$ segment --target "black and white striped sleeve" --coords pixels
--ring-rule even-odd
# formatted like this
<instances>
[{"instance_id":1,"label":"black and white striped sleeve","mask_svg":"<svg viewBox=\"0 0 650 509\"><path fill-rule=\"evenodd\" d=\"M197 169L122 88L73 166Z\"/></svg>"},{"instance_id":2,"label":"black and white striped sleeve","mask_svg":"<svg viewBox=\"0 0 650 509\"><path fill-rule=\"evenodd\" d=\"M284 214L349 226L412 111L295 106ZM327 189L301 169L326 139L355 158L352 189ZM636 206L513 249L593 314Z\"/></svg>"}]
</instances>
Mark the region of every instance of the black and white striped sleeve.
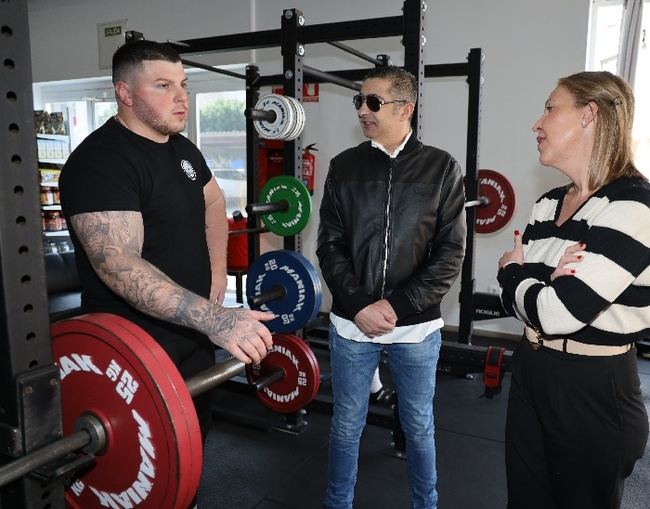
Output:
<instances>
[{"instance_id":1,"label":"black and white striped sleeve","mask_svg":"<svg viewBox=\"0 0 650 509\"><path fill-rule=\"evenodd\" d=\"M504 301L510 301L520 318L550 335L566 335L576 332L595 321L606 321L612 313L602 313L625 293L627 300L634 298L631 286L650 286L650 207L645 199L638 200L633 198L609 201L606 197L599 211L589 218L589 226L582 240L587 246L582 261L566 266L576 270L575 275L559 277L549 284L533 277L526 271L526 265L510 264L499 271L498 278L505 296ZM609 329L608 323L599 323L599 329Z\"/></svg>"}]
</instances>

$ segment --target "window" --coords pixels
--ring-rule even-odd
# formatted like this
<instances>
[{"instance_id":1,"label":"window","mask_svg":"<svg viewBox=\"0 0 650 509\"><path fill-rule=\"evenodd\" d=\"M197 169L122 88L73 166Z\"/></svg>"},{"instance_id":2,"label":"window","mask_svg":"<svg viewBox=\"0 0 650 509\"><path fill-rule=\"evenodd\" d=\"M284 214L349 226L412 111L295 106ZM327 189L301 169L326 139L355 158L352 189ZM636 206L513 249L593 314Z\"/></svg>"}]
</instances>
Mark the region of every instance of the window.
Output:
<instances>
[{"instance_id":1,"label":"window","mask_svg":"<svg viewBox=\"0 0 650 509\"><path fill-rule=\"evenodd\" d=\"M197 143L225 196L227 213L231 216L234 210L244 211L247 200L246 169L246 132L244 111L245 107L245 91L233 91L200 93L196 94L197 110Z\"/></svg>"},{"instance_id":2,"label":"window","mask_svg":"<svg viewBox=\"0 0 650 509\"><path fill-rule=\"evenodd\" d=\"M93 128L95 129L103 125L109 118L117 113L117 105L116 101L93 101Z\"/></svg>"},{"instance_id":3,"label":"window","mask_svg":"<svg viewBox=\"0 0 650 509\"><path fill-rule=\"evenodd\" d=\"M635 161L640 169L646 176L650 177L650 0L646 0L644 4L637 64L634 86L636 101L635 123L633 132L635 155Z\"/></svg>"},{"instance_id":4,"label":"window","mask_svg":"<svg viewBox=\"0 0 650 509\"><path fill-rule=\"evenodd\" d=\"M616 74L617 62L623 5L623 0L594 0L592 4L591 19L589 35L587 70L606 70Z\"/></svg>"},{"instance_id":5,"label":"window","mask_svg":"<svg viewBox=\"0 0 650 509\"><path fill-rule=\"evenodd\" d=\"M634 80L631 84L634 90L636 102L635 115L635 121L633 129L633 140L634 156L636 165L646 176L650 177L650 49L648 48L650 35L650 0L643 0L643 12L638 43L638 49ZM589 36L589 42L587 50L587 70L605 70L617 73L618 56L625 5L624 0L592 0Z\"/></svg>"}]
</instances>

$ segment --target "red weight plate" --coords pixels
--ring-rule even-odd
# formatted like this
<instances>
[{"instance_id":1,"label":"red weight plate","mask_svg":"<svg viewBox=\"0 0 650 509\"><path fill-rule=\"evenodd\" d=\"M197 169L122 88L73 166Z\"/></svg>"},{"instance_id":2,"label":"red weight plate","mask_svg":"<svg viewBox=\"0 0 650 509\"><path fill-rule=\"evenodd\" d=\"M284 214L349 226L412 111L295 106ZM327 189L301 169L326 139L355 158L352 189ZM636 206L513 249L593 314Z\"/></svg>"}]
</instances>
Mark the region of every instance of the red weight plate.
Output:
<instances>
[{"instance_id":1,"label":"red weight plate","mask_svg":"<svg viewBox=\"0 0 650 509\"><path fill-rule=\"evenodd\" d=\"M320 376L319 364L313 352L303 339L291 334L273 334L273 348L259 365L254 366L249 364L246 369L249 382L253 383L259 378L276 369L281 368L285 373L284 379L271 384L257 393L257 397L267 408L280 413L291 413L302 409L314 399L319 390Z\"/></svg>"},{"instance_id":2,"label":"red weight plate","mask_svg":"<svg viewBox=\"0 0 650 509\"><path fill-rule=\"evenodd\" d=\"M157 380L167 377L170 388L176 392L178 404L183 407L183 414L186 424L177 427L179 450L188 451L187 460L191 461L191 465L180 473L184 477L180 484L178 500L184 501L180 507L188 507L196 494L202 471L202 460L203 448L200 427L193 400L187 389L185 382L173 363L165 354L166 359L152 367L151 376ZM157 342L153 341L149 335L138 326L132 322L122 319L115 321L113 315L101 314L93 314L93 321L110 328L117 326L123 328L133 341L139 341L143 347L152 350L151 354L159 359L160 347ZM185 428L190 433L186 436L182 436L182 432Z\"/></svg>"},{"instance_id":3,"label":"red weight plate","mask_svg":"<svg viewBox=\"0 0 650 509\"><path fill-rule=\"evenodd\" d=\"M493 233L504 227L511 220L515 207L515 192L508 180L498 172L491 170L482 169L478 171L479 187L478 195L489 199L488 205L476 208L476 220L475 231L478 233Z\"/></svg>"},{"instance_id":4,"label":"red weight plate","mask_svg":"<svg viewBox=\"0 0 650 509\"><path fill-rule=\"evenodd\" d=\"M53 355L60 370L64 427L64 434L71 433L79 416L86 412L93 412L104 424L108 438L106 450L96 456L95 465L80 473L66 493L68 507L83 509L106 507L170 508L184 509L197 489L195 446L192 436L200 438L199 426L193 409L194 421L187 414L189 393L183 393L184 382L170 359L155 341L143 331L120 317L104 314L97 314L78 317L53 324L51 330Z\"/></svg>"}]
</instances>

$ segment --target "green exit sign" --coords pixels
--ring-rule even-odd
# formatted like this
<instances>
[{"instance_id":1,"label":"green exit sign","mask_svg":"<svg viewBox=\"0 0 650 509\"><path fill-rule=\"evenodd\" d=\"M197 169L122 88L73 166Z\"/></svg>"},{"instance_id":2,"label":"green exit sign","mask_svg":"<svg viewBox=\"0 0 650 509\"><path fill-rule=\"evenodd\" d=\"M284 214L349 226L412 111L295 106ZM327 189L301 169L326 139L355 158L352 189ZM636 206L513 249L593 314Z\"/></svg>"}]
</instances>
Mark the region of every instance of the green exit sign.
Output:
<instances>
[{"instance_id":1,"label":"green exit sign","mask_svg":"<svg viewBox=\"0 0 650 509\"><path fill-rule=\"evenodd\" d=\"M105 27L104 30L104 36L107 37L121 35L122 33L122 27L118 25L118 26Z\"/></svg>"}]
</instances>

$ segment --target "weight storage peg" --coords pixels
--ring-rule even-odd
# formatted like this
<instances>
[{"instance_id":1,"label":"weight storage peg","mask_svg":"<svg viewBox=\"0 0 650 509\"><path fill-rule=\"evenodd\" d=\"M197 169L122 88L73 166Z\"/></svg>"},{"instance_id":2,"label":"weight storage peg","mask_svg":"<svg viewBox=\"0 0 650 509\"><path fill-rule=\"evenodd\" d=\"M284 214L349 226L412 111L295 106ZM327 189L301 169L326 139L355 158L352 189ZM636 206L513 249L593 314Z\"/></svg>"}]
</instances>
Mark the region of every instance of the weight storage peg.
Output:
<instances>
[{"instance_id":1,"label":"weight storage peg","mask_svg":"<svg viewBox=\"0 0 650 509\"><path fill-rule=\"evenodd\" d=\"M304 183L294 177L282 175L271 178L260 191L259 203L247 204L246 209L248 215L260 215L266 229L280 236L288 236L295 235L306 227L312 210L312 202L310 193Z\"/></svg>"},{"instance_id":2,"label":"weight storage peg","mask_svg":"<svg viewBox=\"0 0 650 509\"><path fill-rule=\"evenodd\" d=\"M487 204L476 209L476 218L475 231L480 234L493 233L504 227L510 220L514 214L515 206L515 193L513 187L505 176L493 170L481 169L478 172L479 185L478 194L482 197L487 200Z\"/></svg>"},{"instance_id":3,"label":"weight storage peg","mask_svg":"<svg viewBox=\"0 0 650 509\"><path fill-rule=\"evenodd\" d=\"M320 309L322 298L322 289L320 279L316 270L306 258L295 252L288 250L279 250L265 253L252 263L247 273L246 294L250 308L273 312L278 317L265 323L270 330L281 333L292 332L302 328L315 319Z\"/></svg>"},{"instance_id":4,"label":"weight storage peg","mask_svg":"<svg viewBox=\"0 0 650 509\"><path fill-rule=\"evenodd\" d=\"M64 438L1 467L0 486L7 484L51 461L82 449L95 457L91 464L79 470L65 494L67 506L76 509L137 507L141 509L185 509L194 497L200 479L202 460L201 431L191 398L208 390L243 371L245 364L235 359L230 359L184 381L172 361L156 341L138 326L121 317L100 313L85 315L53 324L51 329L53 356L60 371ZM274 338L273 348L258 367L246 366L247 377L261 392L260 401L277 412L295 412L311 401L318 391L320 375L316 358L304 341L294 336L283 335Z\"/></svg>"},{"instance_id":5,"label":"weight storage peg","mask_svg":"<svg viewBox=\"0 0 650 509\"><path fill-rule=\"evenodd\" d=\"M255 107L246 109L244 113L247 118L253 121L255 129L260 137L267 139L278 139L290 141L298 137L301 133L305 124L305 113L302 104L296 99L276 94L270 94L261 98L257 103Z\"/></svg>"}]
</instances>

